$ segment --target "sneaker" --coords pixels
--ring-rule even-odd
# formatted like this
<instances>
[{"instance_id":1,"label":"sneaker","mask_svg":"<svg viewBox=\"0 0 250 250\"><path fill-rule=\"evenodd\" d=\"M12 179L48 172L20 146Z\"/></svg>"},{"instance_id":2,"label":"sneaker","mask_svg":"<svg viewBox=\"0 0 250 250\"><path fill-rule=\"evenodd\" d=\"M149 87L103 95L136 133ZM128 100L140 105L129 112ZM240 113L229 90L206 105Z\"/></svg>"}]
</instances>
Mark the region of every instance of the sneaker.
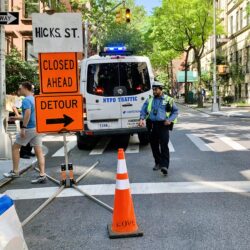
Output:
<instances>
[{"instance_id":1,"label":"sneaker","mask_svg":"<svg viewBox=\"0 0 250 250\"><path fill-rule=\"evenodd\" d=\"M39 175L37 178L31 181L32 184L42 184L46 182L47 180L47 179L46 175L42 176Z\"/></svg>"},{"instance_id":2,"label":"sneaker","mask_svg":"<svg viewBox=\"0 0 250 250\"><path fill-rule=\"evenodd\" d=\"M168 174L168 169L166 167L162 167L161 170L162 174L165 176L169 175Z\"/></svg>"},{"instance_id":3,"label":"sneaker","mask_svg":"<svg viewBox=\"0 0 250 250\"><path fill-rule=\"evenodd\" d=\"M159 164L155 164L155 166L153 168L154 172L155 171L161 170L159 169L161 168Z\"/></svg>"},{"instance_id":4,"label":"sneaker","mask_svg":"<svg viewBox=\"0 0 250 250\"><path fill-rule=\"evenodd\" d=\"M4 173L3 176L7 178L18 178L19 177L19 173L15 173L12 169L9 173Z\"/></svg>"}]
</instances>

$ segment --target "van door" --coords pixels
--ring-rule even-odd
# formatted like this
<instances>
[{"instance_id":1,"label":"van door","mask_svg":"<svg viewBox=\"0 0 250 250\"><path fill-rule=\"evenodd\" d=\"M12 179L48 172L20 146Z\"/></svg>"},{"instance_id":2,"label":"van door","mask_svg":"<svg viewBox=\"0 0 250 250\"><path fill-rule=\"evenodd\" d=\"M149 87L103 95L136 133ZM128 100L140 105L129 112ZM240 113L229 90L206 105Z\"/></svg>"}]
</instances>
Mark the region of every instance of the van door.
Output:
<instances>
[{"instance_id":1,"label":"van door","mask_svg":"<svg viewBox=\"0 0 250 250\"><path fill-rule=\"evenodd\" d=\"M121 128L121 106L119 102L118 102L116 90L119 85L119 67L118 63L100 63L90 62L87 66L87 81L85 94L86 100L87 124L89 130L98 130L113 129L117 129Z\"/></svg>"},{"instance_id":2,"label":"van door","mask_svg":"<svg viewBox=\"0 0 250 250\"><path fill-rule=\"evenodd\" d=\"M119 64L120 78L120 86L124 88L125 96L120 97L122 121L122 128L129 128L138 127L138 122L140 115L140 111L144 103L147 99L151 93L151 89L150 78L149 70L146 62L125 62Z\"/></svg>"}]
</instances>

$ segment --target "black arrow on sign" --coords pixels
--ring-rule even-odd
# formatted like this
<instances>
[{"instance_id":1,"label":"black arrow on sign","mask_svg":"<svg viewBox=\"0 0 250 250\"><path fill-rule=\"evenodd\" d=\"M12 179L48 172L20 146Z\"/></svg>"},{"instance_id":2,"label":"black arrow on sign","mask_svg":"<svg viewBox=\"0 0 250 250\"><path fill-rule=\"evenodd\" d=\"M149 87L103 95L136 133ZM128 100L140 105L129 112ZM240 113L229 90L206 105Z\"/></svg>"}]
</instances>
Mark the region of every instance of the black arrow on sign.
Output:
<instances>
[{"instance_id":1,"label":"black arrow on sign","mask_svg":"<svg viewBox=\"0 0 250 250\"><path fill-rule=\"evenodd\" d=\"M63 117L64 118L56 118L50 119L46 119L46 123L47 125L58 124L64 124L64 128L65 127L72 123L74 120L70 117L64 114Z\"/></svg>"}]
</instances>

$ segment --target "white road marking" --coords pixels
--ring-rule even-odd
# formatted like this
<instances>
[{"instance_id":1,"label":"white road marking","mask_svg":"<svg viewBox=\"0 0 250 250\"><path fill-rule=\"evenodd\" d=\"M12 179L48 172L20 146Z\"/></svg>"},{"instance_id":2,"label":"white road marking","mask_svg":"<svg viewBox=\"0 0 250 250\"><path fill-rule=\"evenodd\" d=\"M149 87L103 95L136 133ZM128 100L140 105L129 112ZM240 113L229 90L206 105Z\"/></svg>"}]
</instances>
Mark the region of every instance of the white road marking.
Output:
<instances>
[{"instance_id":1,"label":"white road marking","mask_svg":"<svg viewBox=\"0 0 250 250\"><path fill-rule=\"evenodd\" d=\"M130 136L130 137L128 146L125 152L125 153L129 154L127 153L139 153L139 139L137 134L136 134L132 136Z\"/></svg>"},{"instance_id":2,"label":"white road marking","mask_svg":"<svg viewBox=\"0 0 250 250\"><path fill-rule=\"evenodd\" d=\"M170 152L175 152L175 150L171 141L169 139L169 145L168 143L169 149Z\"/></svg>"},{"instance_id":3,"label":"white road marking","mask_svg":"<svg viewBox=\"0 0 250 250\"><path fill-rule=\"evenodd\" d=\"M90 155L99 155L103 154L103 153L107 147L111 140L111 138L104 137L100 139L93 150L90 153Z\"/></svg>"},{"instance_id":4,"label":"white road marking","mask_svg":"<svg viewBox=\"0 0 250 250\"><path fill-rule=\"evenodd\" d=\"M250 139L250 134L246 134L245 137Z\"/></svg>"},{"instance_id":5,"label":"white road marking","mask_svg":"<svg viewBox=\"0 0 250 250\"><path fill-rule=\"evenodd\" d=\"M206 118L210 117L210 115L205 113L201 113L200 116Z\"/></svg>"},{"instance_id":6,"label":"white road marking","mask_svg":"<svg viewBox=\"0 0 250 250\"><path fill-rule=\"evenodd\" d=\"M75 141L69 141L71 142L67 142L67 151L69 152L73 149L74 149L77 144L77 142ZM51 156L53 157L63 157L64 155L64 147L61 148L56 152Z\"/></svg>"},{"instance_id":7,"label":"white road marking","mask_svg":"<svg viewBox=\"0 0 250 250\"><path fill-rule=\"evenodd\" d=\"M203 141L198 135L192 134L187 134L187 137L197 146L199 150L204 151L215 151L212 147Z\"/></svg>"},{"instance_id":8,"label":"white road marking","mask_svg":"<svg viewBox=\"0 0 250 250\"><path fill-rule=\"evenodd\" d=\"M225 136L226 135L216 135L219 139L232 148L237 151L247 151L247 148L246 148L240 144L234 141L230 138Z\"/></svg>"},{"instance_id":9,"label":"white road marking","mask_svg":"<svg viewBox=\"0 0 250 250\"><path fill-rule=\"evenodd\" d=\"M62 142L63 140L63 136L61 135L45 135L43 138L43 142ZM66 137L68 142L71 141L76 141L76 136L74 135L70 135Z\"/></svg>"},{"instance_id":10,"label":"white road marking","mask_svg":"<svg viewBox=\"0 0 250 250\"><path fill-rule=\"evenodd\" d=\"M132 183L131 186L132 194L169 194L186 193L184 194L193 193L197 193L195 194L204 193L242 193L242 194L250 192L250 181L228 181L214 182L198 181L196 182L191 182L151 183ZM21 189L8 190L4 193L8 195L14 200L44 199L45 199L50 197L58 188L56 187L47 187L43 188ZM115 184L101 184L99 185L83 185L78 187L82 189L90 194L98 196L101 195L114 195L115 189ZM66 197L83 196L75 190L71 188L72 189L66 189L57 197Z\"/></svg>"}]
</instances>

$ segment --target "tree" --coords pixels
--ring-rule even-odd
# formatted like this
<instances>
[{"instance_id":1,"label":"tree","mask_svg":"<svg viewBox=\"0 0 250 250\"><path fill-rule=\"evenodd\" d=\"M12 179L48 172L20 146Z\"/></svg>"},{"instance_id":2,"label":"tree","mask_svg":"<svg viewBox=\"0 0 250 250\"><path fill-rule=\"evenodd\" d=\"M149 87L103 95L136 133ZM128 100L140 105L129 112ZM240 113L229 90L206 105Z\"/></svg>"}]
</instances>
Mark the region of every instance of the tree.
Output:
<instances>
[{"instance_id":1,"label":"tree","mask_svg":"<svg viewBox=\"0 0 250 250\"><path fill-rule=\"evenodd\" d=\"M28 62L23 60L20 52L16 49L12 49L10 53L6 56L6 92L7 94L11 94L16 92L21 82L26 81L31 81L34 83L38 82L37 81L37 67Z\"/></svg>"},{"instance_id":2,"label":"tree","mask_svg":"<svg viewBox=\"0 0 250 250\"><path fill-rule=\"evenodd\" d=\"M173 50L180 53L185 53L186 56L185 61L185 98L187 102L188 89L187 80L188 60L189 54L192 50L194 53L194 58L197 65L199 84L201 83L201 67L200 60L204 50L205 44L212 31L213 18L212 13L213 8L211 0L206 0L202 1L198 0L163 0L163 5L154 12L154 18L152 34L154 40L160 42L162 46L166 50Z\"/></svg>"}]
</instances>

